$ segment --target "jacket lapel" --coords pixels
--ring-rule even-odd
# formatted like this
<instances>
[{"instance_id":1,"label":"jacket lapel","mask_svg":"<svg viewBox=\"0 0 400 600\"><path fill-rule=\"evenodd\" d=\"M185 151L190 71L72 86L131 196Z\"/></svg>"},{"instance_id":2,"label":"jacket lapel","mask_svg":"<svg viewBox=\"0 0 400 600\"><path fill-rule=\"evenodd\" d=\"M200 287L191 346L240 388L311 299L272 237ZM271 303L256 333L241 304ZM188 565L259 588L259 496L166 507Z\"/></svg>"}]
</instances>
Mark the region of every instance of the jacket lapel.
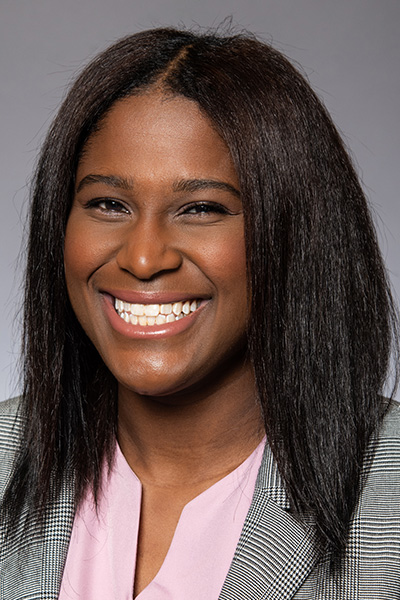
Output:
<instances>
[{"instance_id":1,"label":"jacket lapel","mask_svg":"<svg viewBox=\"0 0 400 600\"><path fill-rule=\"evenodd\" d=\"M253 498L230 569L218 600L264 600L287 600L292 598L316 564L321 554L314 542L315 534L313 528L299 523L288 511L288 505L282 482L270 449L267 444L257 480Z\"/></svg>"},{"instance_id":2,"label":"jacket lapel","mask_svg":"<svg viewBox=\"0 0 400 600\"><path fill-rule=\"evenodd\" d=\"M58 501L52 504L47 517L44 541L42 561L42 575L41 588L43 596L46 600L57 600L59 595L60 587L68 549L74 518L74 488L73 483L70 478L65 478L59 496Z\"/></svg>"}]
</instances>

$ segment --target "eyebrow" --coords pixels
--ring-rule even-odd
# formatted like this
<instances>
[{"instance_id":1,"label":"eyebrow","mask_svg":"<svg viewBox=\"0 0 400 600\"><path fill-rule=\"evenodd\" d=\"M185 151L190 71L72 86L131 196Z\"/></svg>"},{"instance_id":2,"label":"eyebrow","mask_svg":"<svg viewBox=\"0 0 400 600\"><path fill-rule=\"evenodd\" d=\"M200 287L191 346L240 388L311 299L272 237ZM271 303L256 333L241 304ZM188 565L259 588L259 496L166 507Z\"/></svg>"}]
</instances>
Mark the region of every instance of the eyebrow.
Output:
<instances>
[{"instance_id":1,"label":"eyebrow","mask_svg":"<svg viewBox=\"0 0 400 600\"><path fill-rule=\"evenodd\" d=\"M187 179L178 181L173 187L173 191L193 192L205 189L217 189L221 190L228 191L232 193L238 197L240 197L240 191L230 184L222 181L210 179L193 179L185 180Z\"/></svg>"},{"instance_id":2,"label":"eyebrow","mask_svg":"<svg viewBox=\"0 0 400 600\"><path fill-rule=\"evenodd\" d=\"M79 183L76 191L79 192L85 187L89 185L99 183L104 184L110 187L122 189L129 191L133 190L133 182L126 178L114 175L103 175L89 174L82 179Z\"/></svg>"},{"instance_id":3,"label":"eyebrow","mask_svg":"<svg viewBox=\"0 0 400 600\"><path fill-rule=\"evenodd\" d=\"M217 189L227 191L240 198L240 193L238 189L226 182L210 179L183 179L173 184L173 192L194 192L206 189ZM79 183L77 187L77 193L87 186L100 183L108 186L114 188L122 189L128 191L132 191L134 187L134 182L130 179L115 175L88 174Z\"/></svg>"}]
</instances>

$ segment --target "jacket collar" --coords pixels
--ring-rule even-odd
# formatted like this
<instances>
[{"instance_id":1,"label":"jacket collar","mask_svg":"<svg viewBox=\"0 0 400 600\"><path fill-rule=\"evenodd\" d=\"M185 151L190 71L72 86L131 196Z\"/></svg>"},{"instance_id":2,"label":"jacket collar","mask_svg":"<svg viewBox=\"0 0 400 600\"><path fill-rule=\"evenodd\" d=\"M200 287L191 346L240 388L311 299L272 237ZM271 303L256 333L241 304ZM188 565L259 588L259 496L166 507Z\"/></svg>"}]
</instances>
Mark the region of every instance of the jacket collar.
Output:
<instances>
[{"instance_id":1,"label":"jacket collar","mask_svg":"<svg viewBox=\"0 0 400 600\"><path fill-rule=\"evenodd\" d=\"M252 503L247 516L231 566L218 600L231 600L235 599L248 600L274 599L284 600L291 599L315 566L321 554L315 541L315 531L312 526L302 524L288 512L288 503L283 484L269 446L266 445L261 466L259 471Z\"/></svg>"}]
</instances>

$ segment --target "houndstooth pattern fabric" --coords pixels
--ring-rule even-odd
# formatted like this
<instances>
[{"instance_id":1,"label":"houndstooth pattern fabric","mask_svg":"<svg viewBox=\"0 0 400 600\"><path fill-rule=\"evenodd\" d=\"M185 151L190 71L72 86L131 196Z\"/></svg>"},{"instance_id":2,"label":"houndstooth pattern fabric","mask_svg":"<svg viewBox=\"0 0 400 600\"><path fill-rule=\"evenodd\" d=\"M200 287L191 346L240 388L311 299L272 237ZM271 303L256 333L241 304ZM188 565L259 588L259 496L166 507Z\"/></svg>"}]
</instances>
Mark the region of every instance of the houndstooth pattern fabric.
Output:
<instances>
[{"instance_id":1,"label":"houndstooth pattern fabric","mask_svg":"<svg viewBox=\"0 0 400 600\"><path fill-rule=\"evenodd\" d=\"M341 572L334 579L329 573L329 555L322 555L315 546L313 526L299 523L288 511L288 504L281 480L270 450L266 447L253 498L232 563L219 598L212 600L400 600L400 407L394 404L385 419L373 459L367 456L368 477L352 525L348 549ZM44 531L39 530L34 518L27 519L25 514L21 516L19 529L12 539L6 538L4 531L5 523L1 521L0 536L0 600L57 600L73 521L73 496L71 482L65 481L60 494L50 508ZM17 414L17 399L0 403L0 500L9 479L21 431L21 421Z\"/></svg>"},{"instance_id":2,"label":"houndstooth pattern fabric","mask_svg":"<svg viewBox=\"0 0 400 600\"><path fill-rule=\"evenodd\" d=\"M231 567L218 600L400 600L400 405L394 404L386 416L374 454L366 456L365 465L367 479L352 523L347 551L340 574L333 578L329 571L329 555L321 555L315 547L313 527L300 524L289 513L285 494L275 462L267 446L258 477L254 496Z\"/></svg>"}]
</instances>

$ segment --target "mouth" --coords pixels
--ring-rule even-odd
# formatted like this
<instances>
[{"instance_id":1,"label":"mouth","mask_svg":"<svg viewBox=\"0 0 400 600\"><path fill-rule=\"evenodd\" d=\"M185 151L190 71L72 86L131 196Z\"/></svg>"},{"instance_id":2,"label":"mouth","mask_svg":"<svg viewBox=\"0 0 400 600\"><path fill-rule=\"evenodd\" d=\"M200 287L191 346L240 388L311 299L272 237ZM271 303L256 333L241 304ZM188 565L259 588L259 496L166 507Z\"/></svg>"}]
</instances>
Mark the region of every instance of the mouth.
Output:
<instances>
[{"instance_id":1,"label":"mouth","mask_svg":"<svg viewBox=\"0 0 400 600\"><path fill-rule=\"evenodd\" d=\"M142 326L146 327L171 323L183 319L196 311L202 305L202 300L198 299L184 300L179 300L175 302L160 304L154 303L150 304L130 303L122 300L115 297L114 302L114 307L116 312L120 318L129 324Z\"/></svg>"}]
</instances>

